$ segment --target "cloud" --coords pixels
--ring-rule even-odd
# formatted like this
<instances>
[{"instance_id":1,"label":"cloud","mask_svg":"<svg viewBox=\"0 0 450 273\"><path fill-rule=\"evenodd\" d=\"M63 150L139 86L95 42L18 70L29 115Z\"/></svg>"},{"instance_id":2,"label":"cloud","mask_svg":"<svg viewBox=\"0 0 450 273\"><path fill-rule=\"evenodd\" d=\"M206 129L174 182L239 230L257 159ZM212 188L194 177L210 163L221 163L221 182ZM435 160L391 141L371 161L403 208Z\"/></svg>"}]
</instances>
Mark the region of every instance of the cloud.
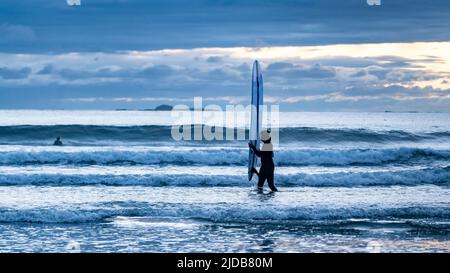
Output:
<instances>
[{"instance_id":1,"label":"cloud","mask_svg":"<svg viewBox=\"0 0 450 273\"><path fill-rule=\"evenodd\" d=\"M146 77L150 77L155 79L158 78L163 78L168 77L175 74L175 70L169 66L167 65L154 65L152 66L146 67L137 72L136 75Z\"/></svg>"},{"instance_id":2,"label":"cloud","mask_svg":"<svg viewBox=\"0 0 450 273\"><path fill-rule=\"evenodd\" d=\"M223 59L223 57L219 56L211 56L207 58L206 61L210 63L218 63L222 61Z\"/></svg>"},{"instance_id":3,"label":"cloud","mask_svg":"<svg viewBox=\"0 0 450 273\"><path fill-rule=\"evenodd\" d=\"M290 69L294 68L294 64L286 62L277 62L269 64L267 68L269 71L273 71L282 70Z\"/></svg>"},{"instance_id":4,"label":"cloud","mask_svg":"<svg viewBox=\"0 0 450 273\"><path fill-rule=\"evenodd\" d=\"M310 67L309 67L292 70L293 75L294 75L300 78L302 77L309 78L330 78L335 76L336 72L334 68L332 67L325 67L319 64L316 64Z\"/></svg>"},{"instance_id":5,"label":"cloud","mask_svg":"<svg viewBox=\"0 0 450 273\"><path fill-rule=\"evenodd\" d=\"M14 68L0 67L0 77L7 80L12 79L23 79L28 77L32 71L31 68L27 67L16 69Z\"/></svg>"},{"instance_id":6,"label":"cloud","mask_svg":"<svg viewBox=\"0 0 450 273\"><path fill-rule=\"evenodd\" d=\"M59 78L67 80L93 79L97 80L99 78L109 78L134 79L142 78L147 80L154 79L161 81L170 76L175 74L176 70L167 65L152 65L139 68L132 68L102 67L96 68L92 70L66 67L59 68L54 64L45 64L35 75L45 75L54 77L55 79ZM85 82L89 85L89 80Z\"/></svg>"},{"instance_id":7,"label":"cloud","mask_svg":"<svg viewBox=\"0 0 450 273\"><path fill-rule=\"evenodd\" d=\"M367 75L367 71L363 69L359 70L358 71L351 74L350 76L353 77L362 77Z\"/></svg>"},{"instance_id":8,"label":"cloud","mask_svg":"<svg viewBox=\"0 0 450 273\"><path fill-rule=\"evenodd\" d=\"M320 64L316 64L308 66L304 65L295 65L291 63L282 62L279 62L268 65L268 71L272 76L279 77L285 77L294 79L309 78L331 78L335 76L337 71L332 67L325 67Z\"/></svg>"},{"instance_id":9,"label":"cloud","mask_svg":"<svg viewBox=\"0 0 450 273\"><path fill-rule=\"evenodd\" d=\"M90 0L87 4L82 6L83 12L75 12L71 9L67 8L67 4L76 6L82 4L80 0L53 1L33 0L2 0L0 40L0 51L6 52L23 53L69 52L78 51L90 52L95 51L111 52L127 50L145 50L212 47L244 47L287 46L400 42L435 41L450 41L448 29L450 18L447 13L450 7L449 0L411 0L406 4L401 1L388 1L378 8L370 7L361 0L332 1L328 0L302 1L283 0L273 1L247 0L214 1L204 0L195 1L177 0ZM33 29L38 31L36 36ZM7 24L14 21L14 25Z\"/></svg>"},{"instance_id":10,"label":"cloud","mask_svg":"<svg viewBox=\"0 0 450 273\"><path fill-rule=\"evenodd\" d=\"M368 71L368 74L375 76L380 80L382 80L386 79L386 75L391 71L388 69L386 69L382 67L376 66L371 66L373 67L369 67L367 73Z\"/></svg>"},{"instance_id":11,"label":"cloud","mask_svg":"<svg viewBox=\"0 0 450 273\"><path fill-rule=\"evenodd\" d=\"M201 96L209 102L221 105L229 103L244 103L248 101L251 85L251 65L255 58L261 60L264 78L264 89L269 101L277 103L291 110L303 109L318 110L344 109L365 110L375 109L378 104L393 108L401 102L403 109L408 108L407 101L411 102L411 108L434 110L437 103L443 109L449 99L450 60L447 53L450 48L450 43L416 43L412 44L371 44L304 47L228 48L202 48L190 50L129 51L112 53L98 52L88 53L80 52L57 54L22 54L0 53L0 108L25 108L39 101L43 106L73 108L149 108L164 102L174 104L180 102L190 103L193 96ZM210 56L221 56L220 62L207 62ZM426 54L432 48L433 56ZM418 105L420 99L425 105Z\"/></svg>"},{"instance_id":12,"label":"cloud","mask_svg":"<svg viewBox=\"0 0 450 273\"><path fill-rule=\"evenodd\" d=\"M52 64L48 64L46 65L36 73L39 75L46 75L51 74L54 70L54 66Z\"/></svg>"}]
</instances>

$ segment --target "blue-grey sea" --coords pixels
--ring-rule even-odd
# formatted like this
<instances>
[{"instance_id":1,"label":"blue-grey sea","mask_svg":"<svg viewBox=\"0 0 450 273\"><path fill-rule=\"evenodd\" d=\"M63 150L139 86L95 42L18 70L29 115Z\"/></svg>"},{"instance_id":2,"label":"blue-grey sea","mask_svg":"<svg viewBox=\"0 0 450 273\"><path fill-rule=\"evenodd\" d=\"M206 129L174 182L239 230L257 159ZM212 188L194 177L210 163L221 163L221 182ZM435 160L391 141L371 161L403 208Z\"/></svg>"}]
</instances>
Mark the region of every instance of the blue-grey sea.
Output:
<instances>
[{"instance_id":1,"label":"blue-grey sea","mask_svg":"<svg viewBox=\"0 0 450 273\"><path fill-rule=\"evenodd\" d=\"M142 111L0 111L0 252L303 252L450 252L450 113L280 113L279 142L276 146L274 159L276 166L275 182L280 191L272 194L267 187L262 195L255 190L255 182L247 179L248 146L245 140L175 141L171 136L172 117L169 112ZM61 136L65 146L52 146L55 136Z\"/></svg>"}]
</instances>

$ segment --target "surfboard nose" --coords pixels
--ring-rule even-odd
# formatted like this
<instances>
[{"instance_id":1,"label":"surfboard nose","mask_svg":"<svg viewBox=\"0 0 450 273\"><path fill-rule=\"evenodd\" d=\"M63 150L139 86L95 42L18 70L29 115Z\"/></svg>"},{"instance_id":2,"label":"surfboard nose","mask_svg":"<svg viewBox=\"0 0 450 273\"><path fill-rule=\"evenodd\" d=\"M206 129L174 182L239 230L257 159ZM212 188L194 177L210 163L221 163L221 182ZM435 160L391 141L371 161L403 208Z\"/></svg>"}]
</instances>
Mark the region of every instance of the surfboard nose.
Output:
<instances>
[{"instance_id":1,"label":"surfboard nose","mask_svg":"<svg viewBox=\"0 0 450 273\"><path fill-rule=\"evenodd\" d=\"M255 60L253 64L253 71L260 71L260 64L258 60Z\"/></svg>"}]
</instances>

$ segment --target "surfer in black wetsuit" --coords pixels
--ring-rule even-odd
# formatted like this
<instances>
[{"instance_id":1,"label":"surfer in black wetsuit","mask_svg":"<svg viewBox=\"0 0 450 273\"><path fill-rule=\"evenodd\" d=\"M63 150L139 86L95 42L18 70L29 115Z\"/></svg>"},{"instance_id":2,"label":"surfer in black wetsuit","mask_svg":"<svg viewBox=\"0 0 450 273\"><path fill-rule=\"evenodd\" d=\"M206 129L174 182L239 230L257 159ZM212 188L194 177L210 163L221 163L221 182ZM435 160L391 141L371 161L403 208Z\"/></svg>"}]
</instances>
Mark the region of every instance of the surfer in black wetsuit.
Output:
<instances>
[{"instance_id":1,"label":"surfer in black wetsuit","mask_svg":"<svg viewBox=\"0 0 450 273\"><path fill-rule=\"evenodd\" d=\"M63 144L60 137L58 136L56 140L55 140L53 145L56 146L63 146Z\"/></svg>"},{"instance_id":2,"label":"surfer in black wetsuit","mask_svg":"<svg viewBox=\"0 0 450 273\"><path fill-rule=\"evenodd\" d=\"M271 134L267 131L261 131L261 139L263 143L261 150L257 149L253 144L249 143L249 147L253 150L256 155L261 158L261 166L259 172L254 168L251 171L258 175L258 190L262 190L266 178L269 186L272 191L278 191L274 184L274 173L273 150L273 146L271 142Z\"/></svg>"}]
</instances>

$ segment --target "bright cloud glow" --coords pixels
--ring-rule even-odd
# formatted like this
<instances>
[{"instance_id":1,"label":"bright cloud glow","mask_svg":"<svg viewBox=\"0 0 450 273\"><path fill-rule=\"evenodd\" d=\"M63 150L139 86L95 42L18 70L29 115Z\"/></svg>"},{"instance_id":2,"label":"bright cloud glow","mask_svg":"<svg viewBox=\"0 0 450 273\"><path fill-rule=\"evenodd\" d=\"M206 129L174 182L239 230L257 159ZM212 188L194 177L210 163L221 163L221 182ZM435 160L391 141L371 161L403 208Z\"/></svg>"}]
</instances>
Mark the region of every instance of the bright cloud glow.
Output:
<instances>
[{"instance_id":1,"label":"bright cloud glow","mask_svg":"<svg viewBox=\"0 0 450 273\"><path fill-rule=\"evenodd\" d=\"M329 103L386 100L403 101L412 100L432 100L436 101L449 100L450 80L450 42L430 42L428 43L404 43L279 47L249 48L209 48L101 53L27 54L0 54L0 86L7 88L15 88L31 86L41 88L64 86L76 89L75 95L68 95L62 99L65 103L76 102L93 103L103 102L126 103L161 102L186 102L194 96L203 96L205 101L232 103L245 102L251 70L251 64L255 58L262 62L265 76L265 86L268 102L303 105L306 103L325 102Z\"/></svg>"}]
</instances>

